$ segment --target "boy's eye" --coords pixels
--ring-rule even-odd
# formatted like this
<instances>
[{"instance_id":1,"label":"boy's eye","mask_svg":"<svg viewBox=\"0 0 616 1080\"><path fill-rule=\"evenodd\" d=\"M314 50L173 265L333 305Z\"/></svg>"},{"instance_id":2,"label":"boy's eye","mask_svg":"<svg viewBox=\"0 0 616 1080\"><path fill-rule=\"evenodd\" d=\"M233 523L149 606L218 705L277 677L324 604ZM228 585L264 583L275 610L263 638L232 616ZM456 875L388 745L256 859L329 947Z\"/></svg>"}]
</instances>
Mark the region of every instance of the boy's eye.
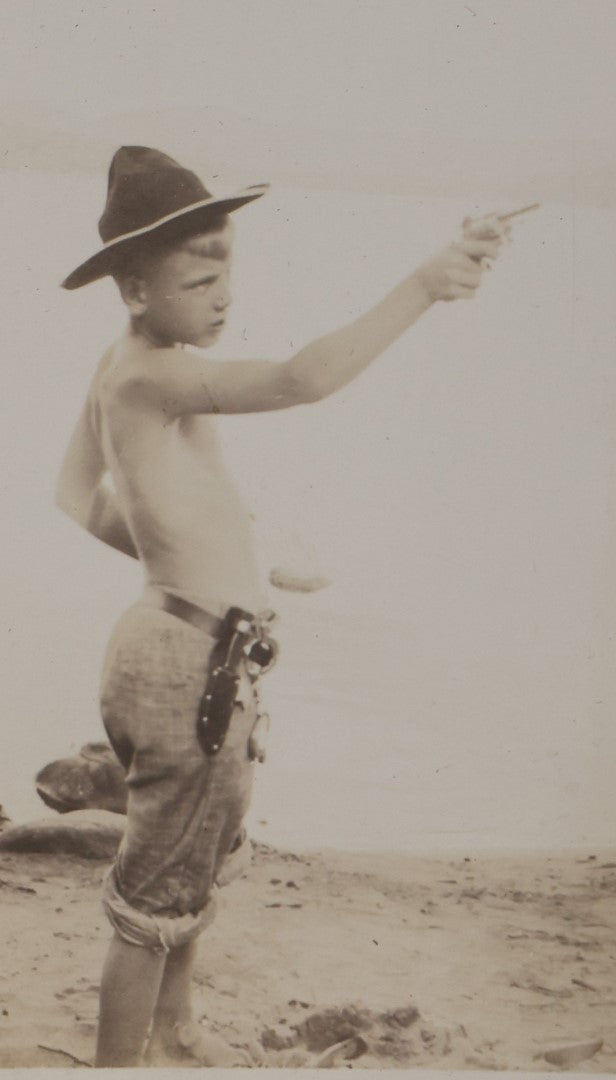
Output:
<instances>
[{"instance_id":1,"label":"boy's eye","mask_svg":"<svg viewBox=\"0 0 616 1080\"><path fill-rule=\"evenodd\" d=\"M191 291L198 291L205 292L213 283L217 279L213 278L209 278L207 279L203 279L187 285L186 288Z\"/></svg>"}]
</instances>

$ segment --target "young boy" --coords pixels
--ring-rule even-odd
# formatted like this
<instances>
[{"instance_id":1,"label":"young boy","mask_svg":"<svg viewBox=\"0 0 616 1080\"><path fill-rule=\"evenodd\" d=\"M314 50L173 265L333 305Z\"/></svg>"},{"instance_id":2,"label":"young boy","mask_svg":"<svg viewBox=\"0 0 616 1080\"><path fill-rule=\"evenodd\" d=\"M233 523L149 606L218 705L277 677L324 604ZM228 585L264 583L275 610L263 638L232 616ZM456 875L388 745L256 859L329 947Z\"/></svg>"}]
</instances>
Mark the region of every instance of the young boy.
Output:
<instances>
[{"instance_id":1,"label":"young boy","mask_svg":"<svg viewBox=\"0 0 616 1080\"><path fill-rule=\"evenodd\" d=\"M238 835L249 802L257 717L254 656L267 662L273 647L261 612L266 604L257 575L249 516L227 475L217 441L215 414L260 412L316 402L352 381L436 301L473 297L481 279L485 261L496 257L504 232L494 220L478 235L465 237L422 265L362 317L308 345L286 361L220 361L182 347L211 348L220 337L229 303L233 231L229 214L265 192L265 184L225 198L213 198L194 174L157 150L123 146L112 159L106 207L98 227L105 246L64 280L70 290L109 274L115 278L129 315L129 327L101 360L63 464L56 503L96 537L142 562L146 581L144 596L121 617L109 644L102 679L102 716L110 740L126 771L129 794L126 832L105 887L103 904L115 930L102 977L97 1066L138 1065L147 1036L152 1063L186 1055L210 1065L242 1064L242 1056L206 1033L191 1017L190 985L197 935L213 918L214 885L222 863Z\"/></svg>"}]
</instances>

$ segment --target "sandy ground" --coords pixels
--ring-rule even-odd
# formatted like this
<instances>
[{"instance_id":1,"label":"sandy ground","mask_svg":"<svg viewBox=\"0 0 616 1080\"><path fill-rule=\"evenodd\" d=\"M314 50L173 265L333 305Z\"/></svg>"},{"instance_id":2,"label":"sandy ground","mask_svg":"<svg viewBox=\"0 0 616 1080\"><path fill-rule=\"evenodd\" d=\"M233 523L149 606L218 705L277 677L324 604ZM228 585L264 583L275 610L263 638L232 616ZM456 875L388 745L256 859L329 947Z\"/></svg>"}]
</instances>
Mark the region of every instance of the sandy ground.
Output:
<instances>
[{"instance_id":1,"label":"sandy ground","mask_svg":"<svg viewBox=\"0 0 616 1080\"><path fill-rule=\"evenodd\" d=\"M359 1025L368 1049L350 1064L355 1068L391 1068L559 1070L541 1055L559 1043L603 1038L603 1047L575 1070L616 1073L616 857L607 853L434 857L387 854L318 853L298 856L258 846L249 873L228 886L216 924L203 936L195 986L197 1013L232 1043L250 1047L256 1063L270 1067L313 1065L323 1048ZM64 856L4 854L1 859L0 1067L65 1067L92 1062L97 1009L97 984L109 933L98 899L103 864ZM301 1029L295 1027L332 1006L339 1010Z\"/></svg>"}]
</instances>

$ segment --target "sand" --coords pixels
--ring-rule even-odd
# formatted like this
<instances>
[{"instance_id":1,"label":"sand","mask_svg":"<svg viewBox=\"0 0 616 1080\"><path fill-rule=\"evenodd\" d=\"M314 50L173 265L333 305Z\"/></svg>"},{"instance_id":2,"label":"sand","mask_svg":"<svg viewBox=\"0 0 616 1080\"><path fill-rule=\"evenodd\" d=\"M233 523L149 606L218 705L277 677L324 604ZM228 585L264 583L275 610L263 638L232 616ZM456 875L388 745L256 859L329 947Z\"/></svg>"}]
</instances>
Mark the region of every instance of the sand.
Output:
<instances>
[{"instance_id":1,"label":"sand","mask_svg":"<svg viewBox=\"0 0 616 1080\"><path fill-rule=\"evenodd\" d=\"M295 1026L333 1006L339 1010L334 1019L363 1023L367 1050L349 1064L354 1068L501 1069L560 1071L542 1055L561 1042L604 1040L601 1049L574 1069L597 1073L616 1072L616 856L603 852L501 855L420 856L331 852L295 855L257 846L249 872L221 893L222 906L216 924L202 937L195 989L197 1013L230 1042L248 1047L256 1063L266 1067L314 1065L322 1047L335 1039L337 1029L321 1017L298 1042ZM98 982L109 931L98 901L104 863L54 855L10 855L2 856L0 874L3 905L0 929L3 961L0 976L0 1067L70 1067L93 1062Z\"/></svg>"}]
</instances>

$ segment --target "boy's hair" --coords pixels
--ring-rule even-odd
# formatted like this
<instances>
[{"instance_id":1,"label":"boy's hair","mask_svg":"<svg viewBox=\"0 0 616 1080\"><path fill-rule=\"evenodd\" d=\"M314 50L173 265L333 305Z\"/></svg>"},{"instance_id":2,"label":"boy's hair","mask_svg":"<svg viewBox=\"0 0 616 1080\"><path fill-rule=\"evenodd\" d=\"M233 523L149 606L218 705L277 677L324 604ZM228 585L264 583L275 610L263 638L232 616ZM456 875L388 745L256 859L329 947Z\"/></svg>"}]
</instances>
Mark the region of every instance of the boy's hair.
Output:
<instances>
[{"instance_id":1,"label":"boy's hair","mask_svg":"<svg viewBox=\"0 0 616 1080\"><path fill-rule=\"evenodd\" d=\"M173 251L188 244L192 238L209 237L207 243L200 246L200 253L214 259L222 259L229 253L230 239L222 234L229 231L231 223L230 214L223 214L217 216L196 231L187 221L170 223L169 228L162 227L151 233L123 245L123 250L117 252L111 274L117 285L131 277L143 277L147 271L148 266Z\"/></svg>"}]
</instances>

